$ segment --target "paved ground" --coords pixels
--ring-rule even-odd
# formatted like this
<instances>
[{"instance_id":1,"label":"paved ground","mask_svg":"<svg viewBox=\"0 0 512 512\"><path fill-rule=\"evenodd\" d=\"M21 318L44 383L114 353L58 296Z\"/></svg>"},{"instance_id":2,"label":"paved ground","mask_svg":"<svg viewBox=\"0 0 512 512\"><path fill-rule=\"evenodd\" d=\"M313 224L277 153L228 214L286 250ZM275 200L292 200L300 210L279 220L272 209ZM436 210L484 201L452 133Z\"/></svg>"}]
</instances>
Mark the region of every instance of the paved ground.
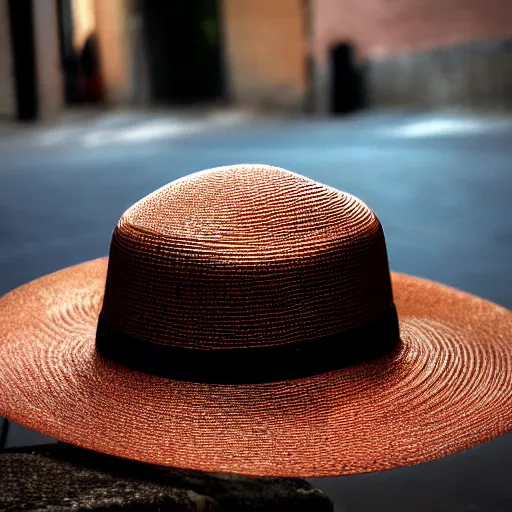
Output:
<instances>
[{"instance_id":1,"label":"paved ground","mask_svg":"<svg viewBox=\"0 0 512 512\"><path fill-rule=\"evenodd\" d=\"M373 207L384 225L392 269L445 282L512 308L512 120L446 116L383 114L340 120L264 120L239 114L212 113L208 118L122 113L93 120L17 133L4 129L0 144L0 293L49 272L107 254L112 228L127 206L166 183L196 170L233 163L259 162L285 167L356 195ZM426 464L375 474L317 481L335 500L339 511L401 510L430 511L512 511L512 490L510 483L511 436L506 436L463 453ZM10 446L42 441L42 437L14 425L7 440Z\"/></svg>"}]
</instances>

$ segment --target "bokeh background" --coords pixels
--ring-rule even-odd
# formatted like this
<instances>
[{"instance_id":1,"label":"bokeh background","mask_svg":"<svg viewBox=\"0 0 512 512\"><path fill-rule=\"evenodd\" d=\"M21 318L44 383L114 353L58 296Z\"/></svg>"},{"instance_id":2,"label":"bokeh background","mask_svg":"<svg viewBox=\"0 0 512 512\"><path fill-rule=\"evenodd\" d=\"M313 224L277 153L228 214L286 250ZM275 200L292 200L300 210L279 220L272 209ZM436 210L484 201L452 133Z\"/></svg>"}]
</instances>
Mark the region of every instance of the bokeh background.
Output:
<instances>
[{"instance_id":1,"label":"bokeh background","mask_svg":"<svg viewBox=\"0 0 512 512\"><path fill-rule=\"evenodd\" d=\"M281 166L356 195L373 207L384 226L392 269L447 283L512 308L512 2L505 0L153 0L0 0L0 294L51 271L108 254L111 231L126 208L149 192L181 176L207 168L238 163L260 163ZM484 445L430 463L381 473L315 480L335 502L337 511L512 511L510 476L512 436L506 435ZM11 423L0 438L0 448L56 442Z\"/></svg>"}]
</instances>

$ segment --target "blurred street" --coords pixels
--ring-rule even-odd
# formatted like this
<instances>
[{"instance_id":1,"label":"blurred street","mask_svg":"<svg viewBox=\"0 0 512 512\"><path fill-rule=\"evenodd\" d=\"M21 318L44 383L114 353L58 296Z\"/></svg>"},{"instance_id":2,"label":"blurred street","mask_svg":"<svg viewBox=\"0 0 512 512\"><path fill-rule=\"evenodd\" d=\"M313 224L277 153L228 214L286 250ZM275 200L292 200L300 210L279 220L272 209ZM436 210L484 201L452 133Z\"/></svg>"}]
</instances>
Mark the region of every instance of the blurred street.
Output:
<instances>
[{"instance_id":1,"label":"blurred street","mask_svg":"<svg viewBox=\"0 0 512 512\"><path fill-rule=\"evenodd\" d=\"M107 255L113 227L127 207L150 192L175 179L198 170L237 163L262 163L283 167L348 192L362 199L374 209L384 226L392 270L444 282L512 309L512 119L455 115L405 114L390 112L335 119L267 118L250 112L218 110L206 115L161 113L157 115L133 111L98 115L86 120L74 120L44 128L0 127L0 294L37 277L80 262ZM413 467L381 473L315 481L337 502L338 510L493 511L512 510L512 492L509 467L512 454L512 436L508 435L454 456ZM7 446L43 442L43 437L12 425Z\"/></svg>"}]
</instances>

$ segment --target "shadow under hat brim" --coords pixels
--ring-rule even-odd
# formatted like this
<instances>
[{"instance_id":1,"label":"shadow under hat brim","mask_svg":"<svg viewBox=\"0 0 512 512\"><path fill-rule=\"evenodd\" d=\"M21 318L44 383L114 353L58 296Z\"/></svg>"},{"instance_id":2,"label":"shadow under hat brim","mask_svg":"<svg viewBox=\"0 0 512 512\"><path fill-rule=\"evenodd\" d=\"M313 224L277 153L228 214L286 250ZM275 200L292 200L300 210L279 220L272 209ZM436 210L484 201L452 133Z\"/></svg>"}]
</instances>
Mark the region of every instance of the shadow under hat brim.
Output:
<instances>
[{"instance_id":1,"label":"shadow under hat brim","mask_svg":"<svg viewBox=\"0 0 512 512\"><path fill-rule=\"evenodd\" d=\"M149 463L212 472L235 473L257 476L315 477L354 474L411 465L456 452L488 440L512 429L512 313L494 304L440 284L400 274L392 274L394 296L400 318L401 344L392 354L373 361L321 375L275 383L236 385L195 383L172 380L131 371L96 354L95 335L105 282L107 259L100 259L56 272L14 290L0 299L0 415L64 442L104 453Z\"/></svg>"}]
</instances>

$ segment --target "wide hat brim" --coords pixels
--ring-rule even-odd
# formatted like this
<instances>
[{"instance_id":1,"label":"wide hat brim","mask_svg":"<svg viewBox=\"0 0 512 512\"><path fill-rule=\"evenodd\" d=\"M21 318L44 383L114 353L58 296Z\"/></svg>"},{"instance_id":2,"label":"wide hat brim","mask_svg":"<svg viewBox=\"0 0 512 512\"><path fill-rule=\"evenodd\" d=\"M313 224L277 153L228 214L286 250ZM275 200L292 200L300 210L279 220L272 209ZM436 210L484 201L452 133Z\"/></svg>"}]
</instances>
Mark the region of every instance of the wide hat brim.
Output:
<instances>
[{"instance_id":1,"label":"wide hat brim","mask_svg":"<svg viewBox=\"0 0 512 512\"><path fill-rule=\"evenodd\" d=\"M512 427L512 313L498 305L439 284L401 274L392 274L393 290L400 321L401 344L393 353L374 361L316 376L273 383L236 385L181 382L132 371L100 357L95 350L96 324L101 307L108 260L100 259L57 272L18 288L0 299L0 415L64 442L116 456L180 468L261 476L317 477L368 472L415 464L459 451L509 431Z\"/></svg>"}]
</instances>

